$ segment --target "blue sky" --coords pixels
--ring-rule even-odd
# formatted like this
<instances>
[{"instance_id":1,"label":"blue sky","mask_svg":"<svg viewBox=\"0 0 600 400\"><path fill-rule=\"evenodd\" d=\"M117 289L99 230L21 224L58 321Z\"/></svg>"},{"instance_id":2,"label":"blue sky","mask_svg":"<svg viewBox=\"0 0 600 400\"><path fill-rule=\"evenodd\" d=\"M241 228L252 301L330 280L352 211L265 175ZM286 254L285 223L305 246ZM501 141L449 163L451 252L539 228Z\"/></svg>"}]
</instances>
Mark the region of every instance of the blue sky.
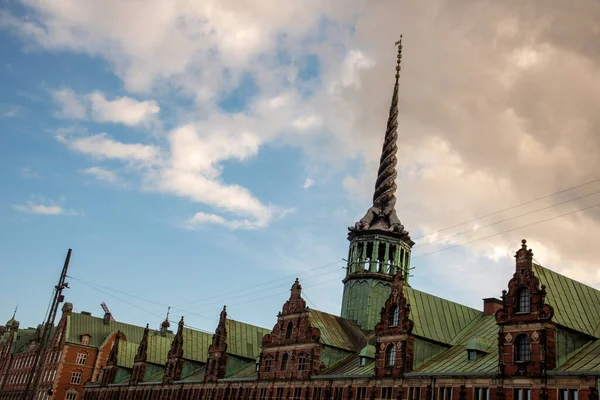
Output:
<instances>
[{"instance_id":1,"label":"blue sky","mask_svg":"<svg viewBox=\"0 0 600 400\"><path fill-rule=\"evenodd\" d=\"M456 27L464 16L483 12L468 7L460 13L444 7L448 20L441 22L419 7L403 10L391 1L368 9L362 1L287 6L274 10L266 0L247 7L217 4L212 7L156 1L152 7L139 2L9 1L0 8L0 177L1 270L6 280L0 312L7 320L18 304L18 318L27 327L41 322L68 248L73 249L66 299L78 310L101 315L100 303L105 301L118 321L158 326L170 305L174 320L183 314L190 326L213 331L221 307L227 303L230 317L270 328L296 276L300 278L311 306L337 314L340 308L347 227L359 219L369 206L393 82L395 50L393 44L400 32L405 33L405 55L400 103L398 214L414 238L593 179L598 156L588 154L594 131L581 128L567 141L569 121L594 120L594 111L583 106L563 108L564 126L550 120L563 101L552 96L557 91L574 100L596 96L592 85L572 83L572 92L548 81L551 66L568 51L550 33L522 23L529 18L508 5L500 12L487 2L480 21L469 20L471 30L482 30L481 42L463 40L468 33ZM414 287L479 308L482 297L498 296L510 277L514 253L525 235L543 264L597 287L600 281L592 266L597 255L591 245L584 253L552 232L567 232L574 242L585 243L600 232L597 215L590 212L522 229L516 228L598 202L595 197L480 230L495 219L483 219L420 239L414 249ZM581 52L563 67L575 76L593 76L599 67L592 54ZM495 216L497 220L544 207L557 199L551 198ZM531 107L521 89L547 100ZM527 45L513 41L516 34L530 39ZM457 48L442 51L450 37ZM573 40L583 42L587 36L578 31ZM577 190L591 192L599 188L589 185Z\"/></svg>"}]
</instances>

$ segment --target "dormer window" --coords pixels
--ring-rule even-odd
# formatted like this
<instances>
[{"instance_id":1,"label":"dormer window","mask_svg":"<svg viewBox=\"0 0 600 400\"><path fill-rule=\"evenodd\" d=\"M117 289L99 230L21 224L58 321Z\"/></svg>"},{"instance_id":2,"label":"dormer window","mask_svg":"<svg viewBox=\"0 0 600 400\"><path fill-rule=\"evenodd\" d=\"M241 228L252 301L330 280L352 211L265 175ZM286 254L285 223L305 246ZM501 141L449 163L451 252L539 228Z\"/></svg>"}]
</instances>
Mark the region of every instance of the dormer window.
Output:
<instances>
[{"instance_id":1,"label":"dormer window","mask_svg":"<svg viewBox=\"0 0 600 400\"><path fill-rule=\"evenodd\" d=\"M82 345L89 345L91 336L87 334L85 334L81 336L81 341Z\"/></svg>"},{"instance_id":2,"label":"dormer window","mask_svg":"<svg viewBox=\"0 0 600 400\"><path fill-rule=\"evenodd\" d=\"M359 364L362 368L363 367L366 365L366 357L359 357Z\"/></svg>"},{"instance_id":3,"label":"dormer window","mask_svg":"<svg viewBox=\"0 0 600 400\"><path fill-rule=\"evenodd\" d=\"M469 361L475 361L477 358L477 352L474 350L468 350L467 353L467 357Z\"/></svg>"},{"instance_id":4,"label":"dormer window","mask_svg":"<svg viewBox=\"0 0 600 400\"><path fill-rule=\"evenodd\" d=\"M493 344L484 337L472 337L467 344L466 348L467 352L467 357L468 361L474 361L486 355L489 349Z\"/></svg>"},{"instance_id":5,"label":"dormer window","mask_svg":"<svg viewBox=\"0 0 600 400\"><path fill-rule=\"evenodd\" d=\"M517 312L522 313L529 313L531 308L531 296L530 291L528 288L524 288L519 292L518 297L518 303Z\"/></svg>"}]
</instances>

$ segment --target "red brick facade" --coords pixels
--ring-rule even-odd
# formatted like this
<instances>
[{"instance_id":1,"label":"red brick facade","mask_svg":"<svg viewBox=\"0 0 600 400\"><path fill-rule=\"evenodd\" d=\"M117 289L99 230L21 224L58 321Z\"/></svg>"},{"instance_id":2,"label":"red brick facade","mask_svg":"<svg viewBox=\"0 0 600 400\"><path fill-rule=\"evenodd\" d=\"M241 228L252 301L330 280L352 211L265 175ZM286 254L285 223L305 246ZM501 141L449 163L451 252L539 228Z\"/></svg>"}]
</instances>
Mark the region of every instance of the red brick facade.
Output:
<instances>
[{"instance_id":1,"label":"red brick facade","mask_svg":"<svg viewBox=\"0 0 600 400\"><path fill-rule=\"evenodd\" d=\"M381 312L381 321L377 324L375 329L377 338L375 368L375 376L380 377L392 376L393 377L401 377L406 372L412 371L414 346L414 336L411 335L413 327L413 321L409 319L410 310L410 306L403 293L403 289L404 281L401 273L396 273L393 279L390 296L387 300L384 307Z\"/></svg>"},{"instance_id":2,"label":"red brick facade","mask_svg":"<svg viewBox=\"0 0 600 400\"><path fill-rule=\"evenodd\" d=\"M211 345L209 347L208 352L207 371L205 377L205 382L216 382L217 380L225 377L227 358L228 356L226 352L227 348L227 338L226 319L227 315L226 311L226 307L224 307L220 315L219 323L213 336Z\"/></svg>"},{"instance_id":3,"label":"red brick facade","mask_svg":"<svg viewBox=\"0 0 600 400\"><path fill-rule=\"evenodd\" d=\"M309 313L305 302L301 296L301 286L297 278L291 289L291 294L289 299L283 306L282 310L279 314L277 323L274 327L272 333L264 336L262 344L263 348L260 362L259 379L306 379L314 373L318 373L321 367L320 355L322 349L319 343L320 333L319 329L311 326L309 319Z\"/></svg>"},{"instance_id":4,"label":"red brick facade","mask_svg":"<svg viewBox=\"0 0 600 400\"><path fill-rule=\"evenodd\" d=\"M496 312L496 320L499 326L499 351L500 355L499 366L501 376L517 376L522 375L534 377L539 377L545 374L548 369L554 369L556 364L555 335L555 325L551 322L555 310L549 305L545 304L546 288L540 285L538 278L533 274L533 253L531 249L527 250L526 241L523 240L522 246L515 255L516 261L516 270L508 285L509 291L503 291L503 308Z\"/></svg>"},{"instance_id":5,"label":"red brick facade","mask_svg":"<svg viewBox=\"0 0 600 400\"><path fill-rule=\"evenodd\" d=\"M164 376L163 380L163 384L169 384L180 379L184 360L183 357L183 335L184 319L182 316L178 326L178 330L172 342L171 348L168 353Z\"/></svg>"}]
</instances>

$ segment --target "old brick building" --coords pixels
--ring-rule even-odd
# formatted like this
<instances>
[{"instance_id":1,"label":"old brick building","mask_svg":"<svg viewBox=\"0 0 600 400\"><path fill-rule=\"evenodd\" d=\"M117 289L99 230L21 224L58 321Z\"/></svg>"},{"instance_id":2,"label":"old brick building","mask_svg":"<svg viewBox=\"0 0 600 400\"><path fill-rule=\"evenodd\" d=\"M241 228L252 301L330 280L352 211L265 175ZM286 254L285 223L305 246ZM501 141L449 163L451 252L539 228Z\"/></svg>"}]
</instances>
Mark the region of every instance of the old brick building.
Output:
<instances>
[{"instance_id":1,"label":"old brick building","mask_svg":"<svg viewBox=\"0 0 600 400\"><path fill-rule=\"evenodd\" d=\"M418 290L409 284L412 241L395 211L398 90L401 50L400 46L396 78L372 206L361 220L349 229L350 247L342 300L341 317L306 307L299 280L293 283L289 298L283 305L272 330L230 320L224 307L214 335L185 328L182 317L174 334L168 333L169 320L157 331L75 313L66 308L56 331L54 345L61 355L48 369L56 368L56 379L45 382L59 388L58 399L75 392L87 400L124 399L258 399L299 399L512 400L598 400L598 383L600 375L600 291L575 281L534 263L532 251L524 240L516 251L514 273L500 299L483 299L482 311L458 304ZM5 383L21 370L11 366L26 350L1 353L0 368ZM70 360L87 350L90 361L85 370ZM17 398L18 388L14 382L3 386L5 398ZM12 321L6 342L9 348L18 329ZM67 383L73 376L81 368L81 384Z\"/></svg>"}]
</instances>

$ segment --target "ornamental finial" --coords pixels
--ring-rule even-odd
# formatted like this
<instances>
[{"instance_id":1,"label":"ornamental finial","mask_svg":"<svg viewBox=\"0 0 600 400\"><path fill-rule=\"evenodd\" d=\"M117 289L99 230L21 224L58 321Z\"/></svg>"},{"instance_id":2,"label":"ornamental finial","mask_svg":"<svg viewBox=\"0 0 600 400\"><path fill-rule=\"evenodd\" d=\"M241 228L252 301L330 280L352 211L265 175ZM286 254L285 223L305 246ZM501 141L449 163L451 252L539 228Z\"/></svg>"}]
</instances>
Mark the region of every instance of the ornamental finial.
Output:
<instances>
[{"instance_id":1,"label":"ornamental finial","mask_svg":"<svg viewBox=\"0 0 600 400\"><path fill-rule=\"evenodd\" d=\"M402 35L400 35L400 38L395 44L398 48L396 71L395 79L396 77L396 84L398 83L400 75L401 68L402 52Z\"/></svg>"}]
</instances>

